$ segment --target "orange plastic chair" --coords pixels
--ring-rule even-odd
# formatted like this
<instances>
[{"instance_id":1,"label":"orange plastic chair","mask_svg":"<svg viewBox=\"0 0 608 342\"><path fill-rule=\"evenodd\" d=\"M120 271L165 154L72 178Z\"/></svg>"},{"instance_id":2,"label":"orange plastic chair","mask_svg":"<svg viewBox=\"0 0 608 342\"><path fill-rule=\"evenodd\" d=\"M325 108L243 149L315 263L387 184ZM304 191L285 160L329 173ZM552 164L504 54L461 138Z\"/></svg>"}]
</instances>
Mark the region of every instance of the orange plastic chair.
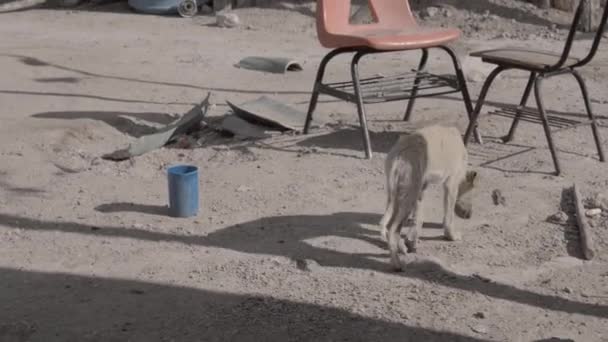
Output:
<instances>
[{"instance_id":1,"label":"orange plastic chair","mask_svg":"<svg viewBox=\"0 0 608 342\"><path fill-rule=\"evenodd\" d=\"M403 120L409 120L416 98L461 92L470 119L473 109L460 63L455 53L446 44L459 38L461 32L456 29L430 29L418 27L407 0L368 0L374 22L370 24L355 25L349 23L351 5L349 0L318 0L316 22L318 38L323 47L334 49L322 59L319 66L304 128L304 134L308 133L319 95L326 94L350 102L356 102L367 159L372 158L372 150L366 120L364 104L403 100L409 99ZM358 63L364 55L375 53L401 51L405 50L421 50L422 54L417 70L396 75L367 78L359 79ZM327 64L333 57L345 53L354 53L351 65L352 81L329 83L323 83L323 78ZM439 48L447 52L453 61L456 75L456 81L449 77L430 74L424 71L428 58L429 48ZM481 141L481 137L475 129L476 140Z\"/></svg>"}]
</instances>

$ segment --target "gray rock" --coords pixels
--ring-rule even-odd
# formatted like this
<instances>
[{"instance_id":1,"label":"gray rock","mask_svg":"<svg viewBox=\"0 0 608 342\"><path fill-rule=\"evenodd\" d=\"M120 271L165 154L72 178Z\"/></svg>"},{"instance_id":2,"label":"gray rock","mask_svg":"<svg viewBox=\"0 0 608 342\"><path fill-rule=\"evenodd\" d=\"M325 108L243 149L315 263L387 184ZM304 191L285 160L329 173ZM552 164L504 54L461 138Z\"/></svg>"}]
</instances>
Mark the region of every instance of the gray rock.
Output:
<instances>
[{"instance_id":1,"label":"gray rock","mask_svg":"<svg viewBox=\"0 0 608 342\"><path fill-rule=\"evenodd\" d=\"M599 208L603 211L608 211L608 198L605 194L601 193L595 193L592 197L587 200L588 207L593 208Z\"/></svg>"},{"instance_id":2,"label":"gray rock","mask_svg":"<svg viewBox=\"0 0 608 342\"><path fill-rule=\"evenodd\" d=\"M425 8L421 13L421 14L424 18L425 17L431 18L435 16L439 13L439 8L434 6L432 6Z\"/></svg>"},{"instance_id":3,"label":"gray rock","mask_svg":"<svg viewBox=\"0 0 608 342\"><path fill-rule=\"evenodd\" d=\"M567 222L568 218L568 216L565 212L561 211L559 211L551 215L547 218L547 222L559 224L563 224Z\"/></svg>"},{"instance_id":4,"label":"gray rock","mask_svg":"<svg viewBox=\"0 0 608 342\"><path fill-rule=\"evenodd\" d=\"M229 12L221 12L216 14L216 22L217 26L221 27L230 28L236 27L240 25L240 20L237 14Z\"/></svg>"}]
</instances>

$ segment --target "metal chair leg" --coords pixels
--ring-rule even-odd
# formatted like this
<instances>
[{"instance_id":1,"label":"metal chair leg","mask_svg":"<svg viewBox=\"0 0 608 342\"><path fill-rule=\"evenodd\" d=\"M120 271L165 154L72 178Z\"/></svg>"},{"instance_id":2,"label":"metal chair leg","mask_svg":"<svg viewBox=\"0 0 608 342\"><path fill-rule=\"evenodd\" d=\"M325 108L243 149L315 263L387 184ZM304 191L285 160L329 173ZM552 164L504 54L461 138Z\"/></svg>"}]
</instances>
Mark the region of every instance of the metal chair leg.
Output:
<instances>
[{"instance_id":1,"label":"metal chair leg","mask_svg":"<svg viewBox=\"0 0 608 342\"><path fill-rule=\"evenodd\" d=\"M483 86L478 99L474 110L471 115L471 118L464 137L464 142L465 146L469 143L470 137L474 130L477 126L477 121L479 116L488 91L490 86L501 71L508 69L502 66L497 66L488 76Z\"/></svg>"},{"instance_id":2,"label":"metal chair leg","mask_svg":"<svg viewBox=\"0 0 608 342\"><path fill-rule=\"evenodd\" d=\"M522 109L526 106L532 87L536 78L536 72L531 72L529 79L524 91L522 98L518 107L517 106L516 114L508 133L502 140L505 143L512 141L519 122L520 121Z\"/></svg>"},{"instance_id":3,"label":"metal chair leg","mask_svg":"<svg viewBox=\"0 0 608 342\"><path fill-rule=\"evenodd\" d=\"M362 134L365 146L365 151L367 159L372 159L372 151L370 139L368 130L367 126L365 110L362 96L360 82L359 78L358 63L360 59L367 52L357 52L354 56L352 60L351 67L351 73L353 81L354 94L356 99L356 102L361 129Z\"/></svg>"},{"instance_id":4,"label":"metal chair leg","mask_svg":"<svg viewBox=\"0 0 608 342\"><path fill-rule=\"evenodd\" d=\"M592 131L593 133L600 161L603 162L605 161L604 153L601 140L600 138L596 120L594 115L592 112L591 104L589 100L587 88L584 80L580 74L576 70L572 69L571 72L578 82L583 96L586 109L589 118L591 122Z\"/></svg>"},{"instance_id":5,"label":"metal chair leg","mask_svg":"<svg viewBox=\"0 0 608 342\"><path fill-rule=\"evenodd\" d=\"M403 121L409 121L413 107L415 103L416 98L418 91L418 86L420 82L420 72L422 72L426 66L428 58L428 49L424 48L426 49L422 49L422 54L417 71L416 72L416 76L409 100L407 106L404 116Z\"/></svg>"},{"instance_id":6,"label":"metal chair leg","mask_svg":"<svg viewBox=\"0 0 608 342\"><path fill-rule=\"evenodd\" d=\"M555 167L555 174L560 176L561 170L560 165L558 160L557 153L554 146L550 128L544 106L540 89L544 78L542 74L536 78L534 85L535 96L538 108L541 118L546 137L552 157Z\"/></svg>"},{"instance_id":7,"label":"metal chair leg","mask_svg":"<svg viewBox=\"0 0 608 342\"><path fill-rule=\"evenodd\" d=\"M308 134L309 129L318 100L320 94L319 90L319 86L322 84L322 80L328 63L331 59L340 54L353 51L353 49L347 48L339 48L329 52L322 60L319 66L316 77L311 98L305 123L303 131L303 134Z\"/></svg>"},{"instance_id":8,"label":"metal chair leg","mask_svg":"<svg viewBox=\"0 0 608 342\"><path fill-rule=\"evenodd\" d=\"M447 52L452 60L454 66L455 72L457 79L458 85L461 91L463 99L469 120L471 120L473 115L473 108L465 77L460 63L458 58L456 54L450 47L446 46L438 46L442 49ZM481 135L478 130L476 125L474 129L474 134L476 142L482 144L483 142Z\"/></svg>"}]
</instances>

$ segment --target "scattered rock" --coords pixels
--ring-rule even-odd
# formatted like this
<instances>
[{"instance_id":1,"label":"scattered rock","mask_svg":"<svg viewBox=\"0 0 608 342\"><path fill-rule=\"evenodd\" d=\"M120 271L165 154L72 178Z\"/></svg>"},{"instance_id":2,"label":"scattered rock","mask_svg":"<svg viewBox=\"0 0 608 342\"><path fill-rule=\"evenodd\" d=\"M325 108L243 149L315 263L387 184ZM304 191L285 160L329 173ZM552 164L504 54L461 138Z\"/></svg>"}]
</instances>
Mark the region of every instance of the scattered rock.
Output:
<instances>
[{"instance_id":1,"label":"scattered rock","mask_svg":"<svg viewBox=\"0 0 608 342\"><path fill-rule=\"evenodd\" d=\"M607 196L602 193L595 193L592 197L587 199L586 203L588 207L593 208L599 208L603 211L608 211L608 196Z\"/></svg>"},{"instance_id":2,"label":"scattered rock","mask_svg":"<svg viewBox=\"0 0 608 342\"><path fill-rule=\"evenodd\" d=\"M568 294L574 293L573 292L573 290L571 288L567 287L566 287L562 289L562 291Z\"/></svg>"},{"instance_id":3,"label":"scattered rock","mask_svg":"<svg viewBox=\"0 0 608 342\"><path fill-rule=\"evenodd\" d=\"M242 185L240 186L235 190L238 192L247 192L252 190L252 188L247 186Z\"/></svg>"},{"instance_id":4,"label":"scattered rock","mask_svg":"<svg viewBox=\"0 0 608 342\"><path fill-rule=\"evenodd\" d=\"M546 220L551 223L562 224L566 223L568 219L568 215L563 211L557 211L559 212L553 214L549 216Z\"/></svg>"},{"instance_id":5,"label":"scattered rock","mask_svg":"<svg viewBox=\"0 0 608 342\"><path fill-rule=\"evenodd\" d=\"M471 330L477 333L482 334L486 334L488 333L488 329L486 326L482 325L477 325L473 326L470 326Z\"/></svg>"},{"instance_id":6,"label":"scattered rock","mask_svg":"<svg viewBox=\"0 0 608 342\"><path fill-rule=\"evenodd\" d=\"M492 191L492 198L494 205L503 205L503 207L506 203L506 200L499 189L496 189Z\"/></svg>"},{"instance_id":7,"label":"scattered rock","mask_svg":"<svg viewBox=\"0 0 608 342\"><path fill-rule=\"evenodd\" d=\"M435 16L439 13L439 8L434 6L430 6L426 8L421 12L422 17L426 17L431 18Z\"/></svg>"},{"instance_id":8,"label":"scattered rock","mask_svg":"<svg viewBox=\"0 0 608 342\"><path fill-rule=\"evenodd\" d=\"M227 28L232 28L236 27L240 25L240 20L237 14L229 12L221 12L216 14L216 22L217 26Z\"/></svg>"},{"instance_id":9,"label":"scattered rock","mask_svg":"<svg viewBox=\"0 0 608 342\"><path fill-rule=\"evenodd\" d=\"M310 272L319 267L319 265L315 260L309 259L295 259L296 265L297 268L303 271L305 271Z\"/></svg>"},{"instance_id":10,"label":"scattered rock","mask_svg":"<svg viewBox=\"0 0 608 342\"><path fill-rule=\"evenodd\" d=\"M101 164L102 160L101 158L97 157L96 157L92 159L90 163L91 166L96 166Z\"/></svg>"},{"instance_id":11,"label":"scattered rock","mask_svg":"<svg viewBox=\"0 0 608 342\"><path fill-rule=\"evenodd\" d=\"M476 312L473 316L476 318L481 319L485 319L486 317L485 313L483 312Z\"/></svg>"},{"instance_id":12,"label":"scattered rock","mask_svg":"<svg viewBox=\"0 0 608 342\"><path fill-rule=\"evenodd\" d=\"M589 217L593 217L601 214L602 213L602 209L598 208L592 208L594 209L589 209L585 211L585 215Z\"/></svg>"}]
</instances>

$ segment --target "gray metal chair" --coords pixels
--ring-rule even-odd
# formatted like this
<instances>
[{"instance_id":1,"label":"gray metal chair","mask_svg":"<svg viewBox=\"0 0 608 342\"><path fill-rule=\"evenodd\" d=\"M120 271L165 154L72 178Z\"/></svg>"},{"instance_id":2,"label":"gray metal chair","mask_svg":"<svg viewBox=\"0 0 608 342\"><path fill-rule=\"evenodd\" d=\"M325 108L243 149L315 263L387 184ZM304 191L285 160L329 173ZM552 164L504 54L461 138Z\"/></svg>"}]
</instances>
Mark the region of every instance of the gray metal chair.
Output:
<instances>
[{"instance_id":1,"label":"gray metal chair","mask_svg":"<svg viewBox=\"0 0 608 342\"><path fill-rule=\"evenodd\" d=\"M483 61L497 65L487 78L483 86L472 115L471 120L464 137L465 146L469 141L471 134L477 126L477 121L490 86L498 74L506 70L518 69L530 72L529 79L509 131L503 139L504 143L512 140L515 133L533 86L538 109L555 168L555 174L559 175L561 170L556 150L554 146L550 128L541 93L541 87L543 80L555 76L565 74L572 74L580 86L589 119L588 122L591 126L600 161L605 162L603 149L596 121L592 111L587 89L583 78L576 69L585 65L591 61L596 54L608 17L608 6L605 7L599 27L594 37L590 51L584 58L578 58L570 55L571 50L577 27L580 22L586 0L581 0L577 9L563 50L561 54L551 52L518 48L503 48L474 52L471 56L480 57Z\"/></svg>"}]
</instances>

